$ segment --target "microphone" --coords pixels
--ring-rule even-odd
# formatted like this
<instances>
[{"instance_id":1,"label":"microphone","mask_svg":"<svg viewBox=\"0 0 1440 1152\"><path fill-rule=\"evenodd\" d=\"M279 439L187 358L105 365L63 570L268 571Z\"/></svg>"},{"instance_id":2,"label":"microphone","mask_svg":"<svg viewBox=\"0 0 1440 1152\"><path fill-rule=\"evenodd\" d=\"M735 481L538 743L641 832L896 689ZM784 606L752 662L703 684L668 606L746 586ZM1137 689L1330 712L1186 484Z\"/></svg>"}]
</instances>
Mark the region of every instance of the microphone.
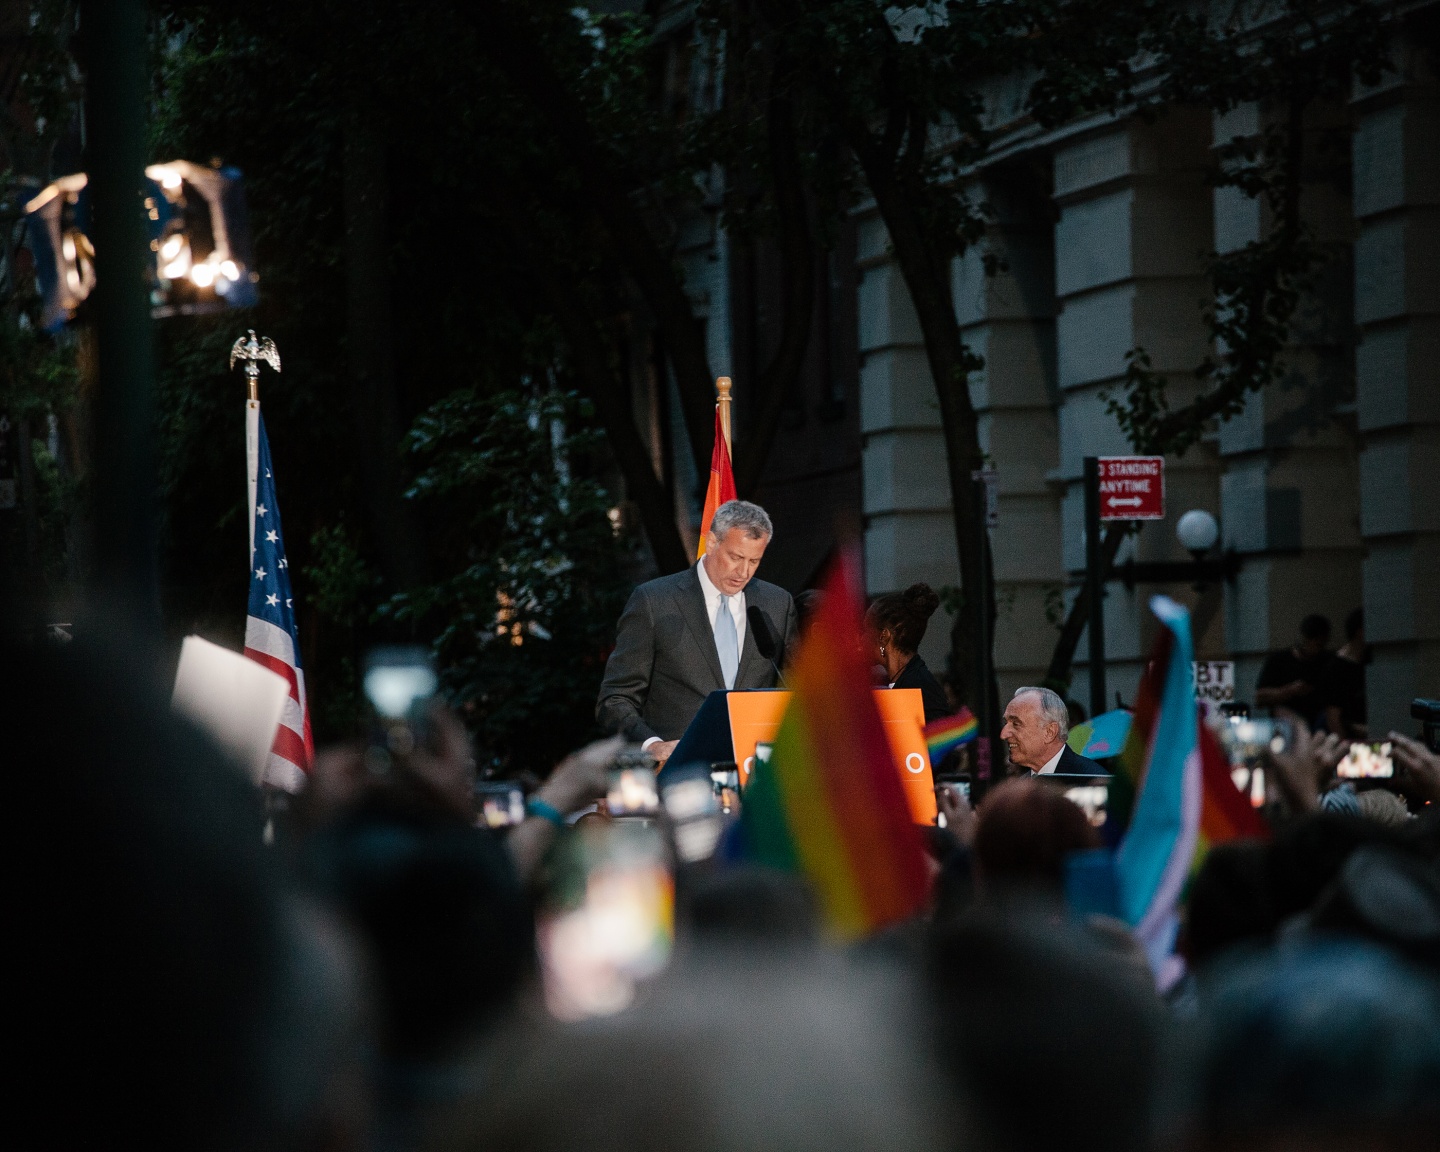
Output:
<instances>
[{"instance_id":1,"label":"microphone","mask_svg":"<svg viewBox=\"0 0 1440 1152\"><path fill-rule=\"evenodd\" d=\"M747 620L758 651L763 658L770 662L776 672L778 681L782 687L786 687L785 678L776 660L777 654L776 640L765 614L758 606L752 605L747 608Z\"/></svg>"}]
</instances>

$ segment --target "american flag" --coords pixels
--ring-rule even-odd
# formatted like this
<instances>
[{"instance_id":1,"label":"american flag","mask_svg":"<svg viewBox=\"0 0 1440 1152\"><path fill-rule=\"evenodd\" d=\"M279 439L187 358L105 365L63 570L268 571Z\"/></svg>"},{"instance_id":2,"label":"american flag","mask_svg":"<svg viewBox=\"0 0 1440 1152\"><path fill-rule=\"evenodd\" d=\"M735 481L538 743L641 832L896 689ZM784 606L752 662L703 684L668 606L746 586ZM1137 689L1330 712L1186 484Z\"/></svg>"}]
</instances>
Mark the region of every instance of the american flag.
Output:
<instances>
[{"instance_id":1,"label":"american flag","mask_svg":"<svg viewBox=\"0 0 1440 1152\"><path fill-rule=\"evenodd\" d=\"M268 442L262 416L258 424L258 465L250 585L244 654L287 679L291 690L264 775L264 783L293 792L300 791L313 761L314 749L306 690L300 658L292 595Z\"/></svg>"}]
</instances>

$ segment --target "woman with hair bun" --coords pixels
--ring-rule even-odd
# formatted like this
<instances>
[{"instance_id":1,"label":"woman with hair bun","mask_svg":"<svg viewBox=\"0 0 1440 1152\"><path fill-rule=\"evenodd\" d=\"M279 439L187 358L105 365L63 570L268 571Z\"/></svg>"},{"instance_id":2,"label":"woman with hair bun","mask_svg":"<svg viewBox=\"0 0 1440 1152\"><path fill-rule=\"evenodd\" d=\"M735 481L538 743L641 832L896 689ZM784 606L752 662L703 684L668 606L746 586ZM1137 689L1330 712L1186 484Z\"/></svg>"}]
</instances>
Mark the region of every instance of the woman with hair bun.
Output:
<instances>
[{"instance_id":1,"label":"woman with hair bun","mask_svg":"<svg viewBox=\"0 0 1440 1152\"><path fill-rule=\"evenodd\" d=\"M875 642L875 660L884 667L890 688L915 688L921 690L926 724L951 713L945 693L917 651L925 634L929 619L939 605L939 597L927 583L916 583L902 592L882 594L871 603L866 619Z\"/></svg>"}]
</instances>

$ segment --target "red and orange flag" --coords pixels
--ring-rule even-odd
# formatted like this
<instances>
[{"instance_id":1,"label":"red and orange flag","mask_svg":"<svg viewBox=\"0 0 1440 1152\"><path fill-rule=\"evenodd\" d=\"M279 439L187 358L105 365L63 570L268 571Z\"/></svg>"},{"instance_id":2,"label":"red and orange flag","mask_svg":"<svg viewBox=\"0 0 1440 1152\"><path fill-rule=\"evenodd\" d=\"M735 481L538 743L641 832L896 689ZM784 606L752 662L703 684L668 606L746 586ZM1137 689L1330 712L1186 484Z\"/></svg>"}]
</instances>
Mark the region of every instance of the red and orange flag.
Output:
<instances>
[{"instance_id":1,"label":"red and orange flag","mask_svg":"<svg viewBox=\"0 0 1440 1152\"><path fill-rule=\"evenodd\" d=\"M715 418L714 442L709 480L703 508L697 557L703 557L706 551L706 541L715 513L722 504L737 498L729 451L723 433L719 408L717 404Z\"/></svg>"},{"instance_id":2,"label":"red and orange flag","mask_svg":"<svg viewBox=\"0 0 1440 1152\"><path fill-rule=\"evenodd\" d=\"M769 765L757 766L744 795L742 812L747 853L755 863L804 874L811 881L832 934L849 941L920 914L928 898L929 878L921 834L917 831L875 700L863 647L863 595L859 559L853 548L843 548L828 579L820 606L787 674L793 694L775 739Z\"/></svg>"}]
</instances>

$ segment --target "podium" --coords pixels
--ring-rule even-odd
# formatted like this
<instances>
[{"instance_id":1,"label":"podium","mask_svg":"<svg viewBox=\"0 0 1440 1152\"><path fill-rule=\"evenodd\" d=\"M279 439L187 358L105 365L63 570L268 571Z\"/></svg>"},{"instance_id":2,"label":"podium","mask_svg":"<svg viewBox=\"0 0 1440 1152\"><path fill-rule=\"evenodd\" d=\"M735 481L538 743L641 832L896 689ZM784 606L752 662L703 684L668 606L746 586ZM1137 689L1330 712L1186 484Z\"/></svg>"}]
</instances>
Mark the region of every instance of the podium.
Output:
<instances>
[{"instance_id":1,"label":"podium","mask_svg":"<svg viewBox=\"0 0 1440 1152\"><path fill-rule=\"evenodd\" d=\"M748 783L757 743L773 742L793 693L786 690L713 691L705 700L665 766L733 761L738 766L742 788ZM937 810L931 766L923 731L923 702L919 689L874 689L873 695L915 823L934 824Z\"/></svg>"}]
</instances>

